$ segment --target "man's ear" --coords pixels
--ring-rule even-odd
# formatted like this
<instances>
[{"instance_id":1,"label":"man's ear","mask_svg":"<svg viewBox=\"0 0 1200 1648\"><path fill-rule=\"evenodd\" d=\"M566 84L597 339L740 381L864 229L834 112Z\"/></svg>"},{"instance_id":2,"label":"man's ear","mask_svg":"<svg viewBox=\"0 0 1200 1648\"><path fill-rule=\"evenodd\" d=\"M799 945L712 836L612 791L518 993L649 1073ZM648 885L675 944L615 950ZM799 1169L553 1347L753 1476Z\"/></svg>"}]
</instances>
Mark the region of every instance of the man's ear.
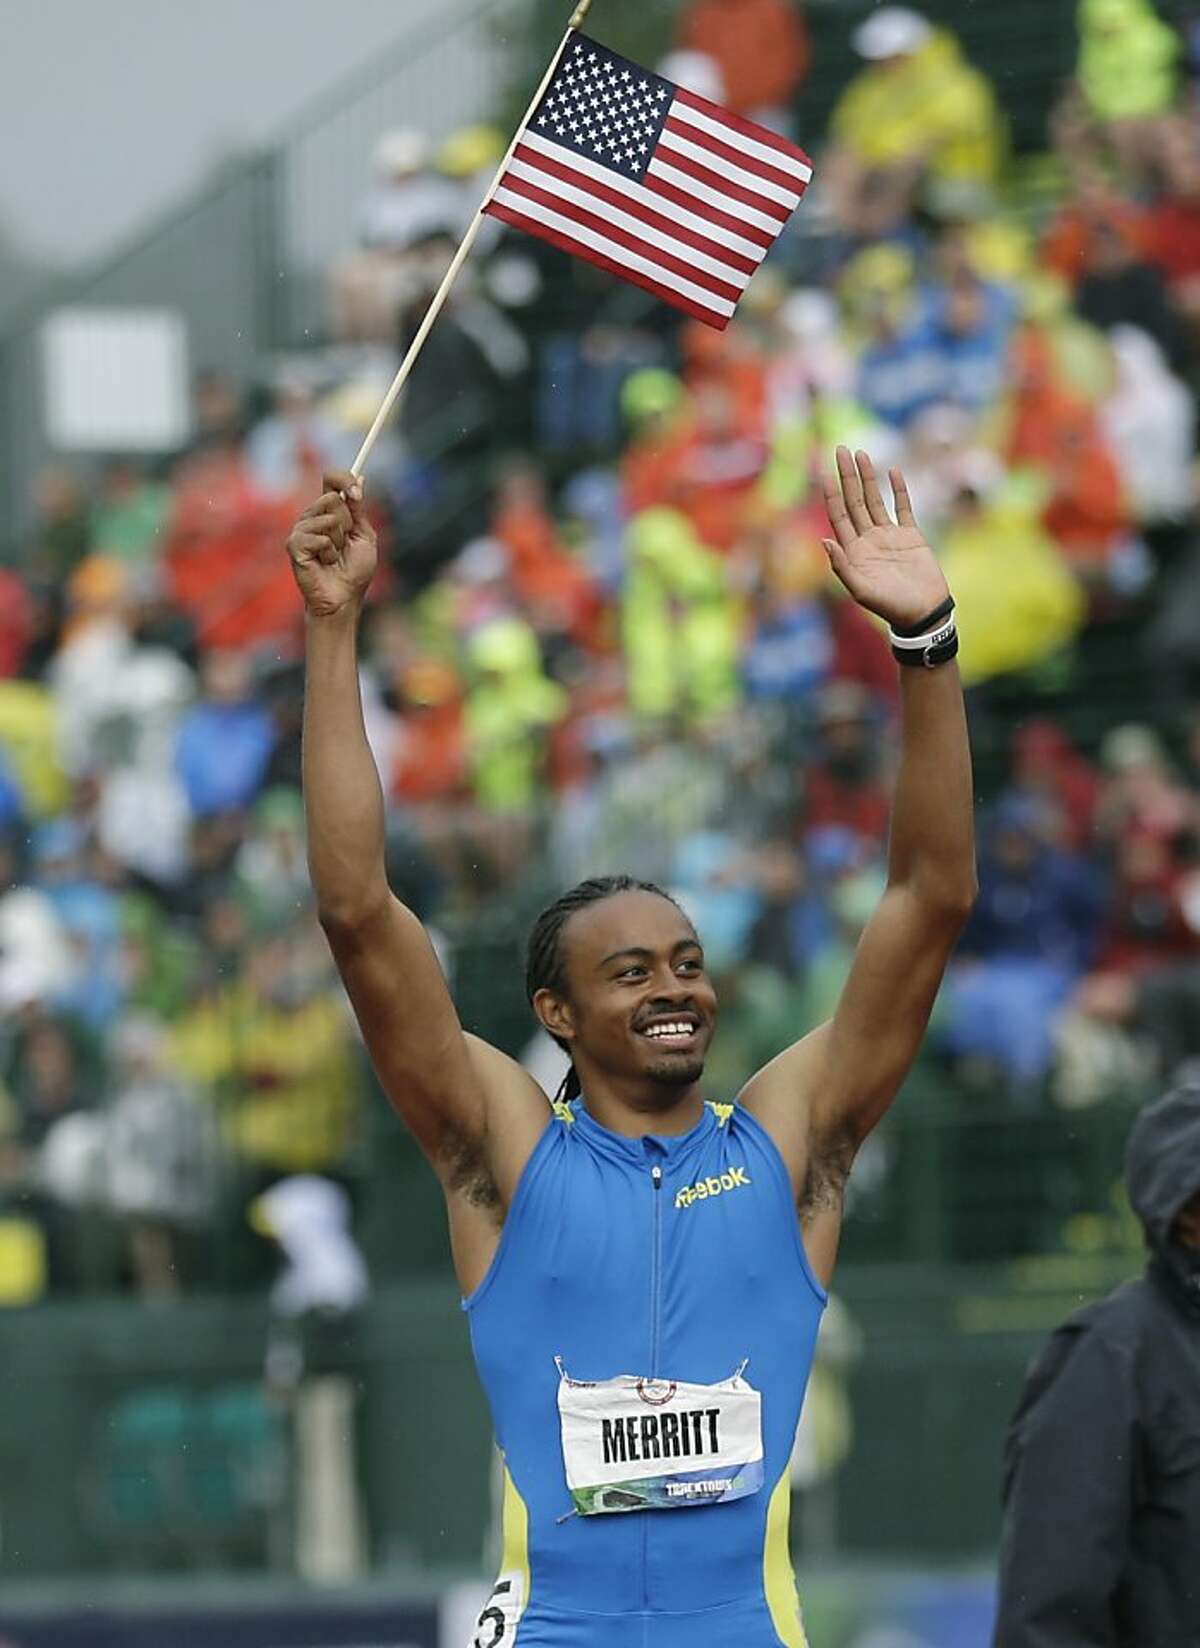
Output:
<instances>
[{"instance_id":1,"label":"man's ear","mask_svg":"<svg viewBox=\"0 0 1200 1648\"><path fill-rule=\"evenodd\" d=\"M575 1033L571 1008L566 999L544 987L535 993L532 1003L535 1014L546 1031L553 1036L569 1041L573 1039Z\"/></svg>"}]
</instances>

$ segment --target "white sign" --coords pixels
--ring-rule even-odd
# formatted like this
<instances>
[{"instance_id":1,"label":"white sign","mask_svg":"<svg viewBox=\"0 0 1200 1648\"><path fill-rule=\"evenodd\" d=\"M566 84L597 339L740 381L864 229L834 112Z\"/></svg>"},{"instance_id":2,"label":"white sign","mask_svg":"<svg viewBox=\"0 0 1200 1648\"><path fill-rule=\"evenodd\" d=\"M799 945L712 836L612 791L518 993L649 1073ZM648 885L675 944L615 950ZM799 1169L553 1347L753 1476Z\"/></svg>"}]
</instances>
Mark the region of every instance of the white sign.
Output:
<instances>
[{"instance_id":1,"label":"white sign","mask_svg":"<svg viewBox=\"0 0 1200 1648\"><path fill-rule=\"evenodd\" d=\"M132 308L67 308L58 310L43 324L42 339L47 436L54 448L64 452L169 452L183 445L190 433L189 385L186 324L180 315L168 309Z\"/></svg>"}]
</instances>

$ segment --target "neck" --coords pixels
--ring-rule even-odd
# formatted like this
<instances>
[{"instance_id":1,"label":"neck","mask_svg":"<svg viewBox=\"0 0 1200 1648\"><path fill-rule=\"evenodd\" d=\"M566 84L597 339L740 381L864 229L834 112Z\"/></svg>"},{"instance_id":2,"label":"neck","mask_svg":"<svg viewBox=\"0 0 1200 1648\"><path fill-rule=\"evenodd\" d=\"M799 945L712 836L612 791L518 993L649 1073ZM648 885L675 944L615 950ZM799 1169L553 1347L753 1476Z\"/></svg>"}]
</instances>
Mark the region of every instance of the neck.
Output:
<instances>
[{"instance_id":1,"label":"neck","mask_svg":"<svg viewBox=\"0 0 1200 1648\"><path fill-rule=\"evenodd\" d=\"M596 1074L589 1076L581 1072L584 1102L591 1116L609 1131L625 1137L638 1138L652 1134L665 1137L682 1135L697 1125L705 1112L699 1081L683 1088L656 1083L625 1084Z\"/></svg>"}]
</instances>

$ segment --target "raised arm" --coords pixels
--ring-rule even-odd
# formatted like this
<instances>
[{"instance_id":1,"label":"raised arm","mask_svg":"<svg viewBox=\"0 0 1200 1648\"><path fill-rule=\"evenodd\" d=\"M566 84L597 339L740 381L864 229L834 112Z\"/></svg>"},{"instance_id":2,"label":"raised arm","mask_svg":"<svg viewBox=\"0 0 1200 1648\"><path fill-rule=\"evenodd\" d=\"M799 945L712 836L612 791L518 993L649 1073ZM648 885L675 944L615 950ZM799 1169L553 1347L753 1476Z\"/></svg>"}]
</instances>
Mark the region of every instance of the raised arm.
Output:
<instances>
[{"instance_id":1,"label":"raised arm","mask_svg":"<svg viewBox=\"0 0 1200 1648\"><path fill-rule=\"evenodd\" d=\"M376 540L362 503L361 484L347 473L327 476L324 494L298 519L287 546L306 609L306 673L303 742L303 773L310 870L320 918L384 1090L448 1187L485 1200L495 1191L502 1203L546 1118L548 1108L531 1078L505 1056L464 1034L435 953L418 918L392 895L385 874L385 813L380 781L365 733L358 676L356 633L362 602L376 566Z\"/></svg>"},{"instance_id":2,"label":"raised arm","mask_svg":"<svg viewBox=\"0 0 1200 1648\"><path fill-rule=\"evenodd\" d=\"M842 1189L856 1150L892 1102L918 1050L948 959L975 896L972 776L962 691L955 663L930 668L901 668L901 754L892 814L886 891L862 935L851 971L832 1019L782 1054L749 1083L741 1099L772 1132L792 1172L805 1220L808 1248L819 1271L831 1273L839 1234ZM839 487L827 482L826 499L836 540L826 545L834 571L855 599L899 630L910 628L941 606L949 593L940 567L915 522L902 475L891 471L898 522L891 522L868 456L838 449Z\"/></svg>"}]
</instances>

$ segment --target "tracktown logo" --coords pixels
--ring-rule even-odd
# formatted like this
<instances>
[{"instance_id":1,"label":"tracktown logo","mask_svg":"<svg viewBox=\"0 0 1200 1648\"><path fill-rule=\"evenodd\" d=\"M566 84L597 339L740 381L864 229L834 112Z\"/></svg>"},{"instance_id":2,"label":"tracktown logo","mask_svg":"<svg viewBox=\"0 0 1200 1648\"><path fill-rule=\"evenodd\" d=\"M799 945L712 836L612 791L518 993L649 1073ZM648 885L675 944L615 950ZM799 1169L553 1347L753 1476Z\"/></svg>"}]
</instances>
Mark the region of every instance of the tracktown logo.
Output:
<instances>
[{"instance_id":1,"label":"tracktown logo","mask_svg":"<svg viewBox=\"0 0 1200 1648\"><path fill-rule=\"evenodd\" d=\"M695 1203L744 1186L752 1184L744 1167L735 1167L719 1176L709 1176L679 1190L674 1198L674 1205L677 1209L689 1207Z\"/></svg>"}]
</instances>

